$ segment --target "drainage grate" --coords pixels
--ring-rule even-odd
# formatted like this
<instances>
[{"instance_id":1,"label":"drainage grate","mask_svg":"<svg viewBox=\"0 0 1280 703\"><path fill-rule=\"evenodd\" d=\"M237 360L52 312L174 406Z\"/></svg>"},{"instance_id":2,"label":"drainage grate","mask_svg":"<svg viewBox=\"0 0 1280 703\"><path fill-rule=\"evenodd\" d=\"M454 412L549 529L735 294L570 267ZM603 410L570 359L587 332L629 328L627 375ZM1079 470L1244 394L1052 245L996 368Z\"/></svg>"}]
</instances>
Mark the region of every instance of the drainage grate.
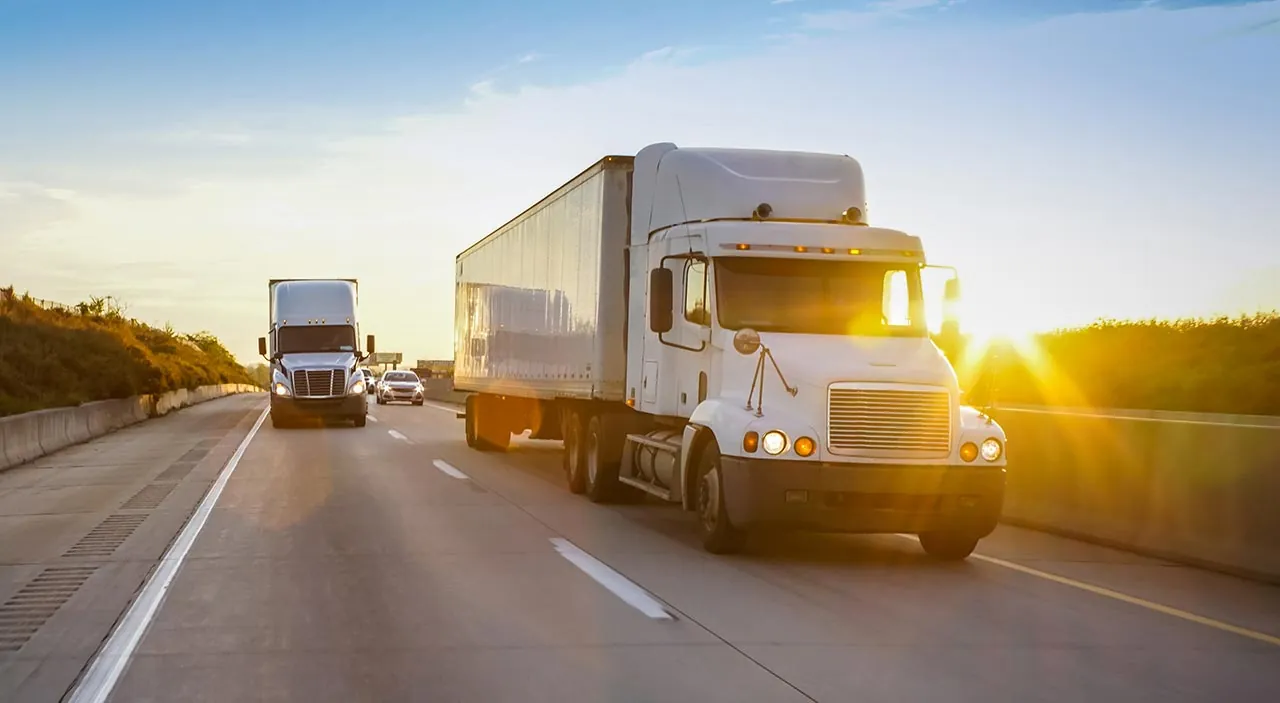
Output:
<instances>
[{"instance_id":1,"label":"drainage grate","mask_svg":"<svg viewBox=\"0 0 1280 703\"><path fill-rule=\"evenodd\" d=\"M118 547L123 544L146 519L147 515L129 514L111 515L65 552L63 557L110 557Z\"/></svg>"},{"instance_id":2,"label":"drainage grate","mask_svg":"<svg viewBox=\"0 0 1280 703\"><path fill-rule=\"evenodd\" d=\"M97 566L48 567L0 607L0 652L14 652L20 650L61 606L71 598L96 570Z\"/></svg>"},{"instance_id":3,"label":"drainage grate","mask_svg":"<svg viewBox=\"0 0 1280 703\"><path fill-rule=\"evenodd\" d=\"M171 465L156 478L154 482L161 483L177 483L187 476L196 465L196 462L177 462Z\"/></svg>"},{"instance_id":4,"label":"drainage grate","mask_svg":"<svg viewBox=\"0 0 1280 703\"><path fill-rule=\"evenodd\" d=\"M187 462L196 463L205 457L209 453L209 448L196 448L189 451L181 457L174 463Z\"/></svg>"},{"instance_id":5,"label":"drainage grate","mask_svg":"<svg viewBox=\"0 0 1280 703\"><path fill-rule=\"evenodd\" d=\"M152 484L145 487L128 500L120 509L124 510L155 510L159 505L174 489L175 484L168 484Z\"/></svg>"}]
</instances>

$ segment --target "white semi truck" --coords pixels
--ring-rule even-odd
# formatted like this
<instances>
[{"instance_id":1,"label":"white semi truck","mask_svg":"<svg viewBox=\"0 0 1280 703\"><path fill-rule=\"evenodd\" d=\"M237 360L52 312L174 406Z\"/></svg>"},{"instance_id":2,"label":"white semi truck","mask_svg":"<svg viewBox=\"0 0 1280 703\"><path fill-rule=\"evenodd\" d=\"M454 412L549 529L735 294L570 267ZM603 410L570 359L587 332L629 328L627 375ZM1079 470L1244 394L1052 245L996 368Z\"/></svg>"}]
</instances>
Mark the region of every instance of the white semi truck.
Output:
<instances>
[{"instance_id":1,"label":"white semi truck","mask_svg":"<svg viewBox=\"0 0 1280 703\"><path fill-rule=\"evenodd\" d=\"M665 143L647 146L634 157L607 156L456 257L455 388L468 392L465 427L468 445L481 450L506 449L514 433L565 441L564 466L570 488L600 503L640 491L698 513L703 546L715 554L738 550L746 533L757 529L916 534L927 553L943 559L964 559L998 524L1005 489L1005 434L995 421L963 403L956 373L929 331L922 280L926 262L920 239L897 230L868 226L863 172L857 160L843 155L736 149L684 149ZM947 276L941 340L958 339L958 278Z\"/></svg>"},{"instance_id":2,"label":"white semi truck","mask_svg":"<svg viewBox=\"0 0 1280 703\"><path fill-rule=\"evenodd\" d=\"M274 427L287 427L305 419L313 418L351 421L357 427L365 427L368 405L365 378L357 366L375 350L375 336L367 335L365 354L359 348L358 282L354 279L281 279L269 281L270 309L269 335L258 340L259 351L271 364L271 420Z\"/></svg>"}]
</instances>

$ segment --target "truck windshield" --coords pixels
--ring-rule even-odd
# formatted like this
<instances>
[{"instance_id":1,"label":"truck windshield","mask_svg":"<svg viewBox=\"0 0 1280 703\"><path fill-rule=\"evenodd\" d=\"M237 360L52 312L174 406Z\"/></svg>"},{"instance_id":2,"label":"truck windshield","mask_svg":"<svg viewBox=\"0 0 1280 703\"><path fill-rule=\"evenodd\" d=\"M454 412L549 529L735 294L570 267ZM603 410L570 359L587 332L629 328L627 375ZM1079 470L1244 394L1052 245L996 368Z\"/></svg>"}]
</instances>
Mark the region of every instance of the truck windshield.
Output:
<instances>
[{"instance_id":1,"label":"truck windshield","mask_svg":"<svg viewBox=\"0 0 1280 703\"><path fill-rule=\"evenodd\" d=\"M735 330L747 327L761 331L808 334L883 336L925 336L927 332L918 265L897 263L742 257L722 257L715 260L715 278L717 317L722 327Z\"/></svg>"},{"instance_id":2,"label":"truck windshield","mask_svg":"<svg viewBox=\"0 0 1280 703\"><path fill-rule=\"evenodd\" d=\"M418 377L414 374L410 372L400 372L390 371L383 374L383 381L392 382L402 382L415 383L419 381Z\"/></svg>"},{"instance_id":3,"label":"truck windshield","mask_svg":"<svg viewBox=\"0 0 1280 703\"><path fill-rule=\"evenodd\" d=\"M349 352L355 350L355 332L353 327L342 325L309 325L307 326L286 326L278 329L277 348L280 353L337 352Z\"/></svg>"}]
</instances>

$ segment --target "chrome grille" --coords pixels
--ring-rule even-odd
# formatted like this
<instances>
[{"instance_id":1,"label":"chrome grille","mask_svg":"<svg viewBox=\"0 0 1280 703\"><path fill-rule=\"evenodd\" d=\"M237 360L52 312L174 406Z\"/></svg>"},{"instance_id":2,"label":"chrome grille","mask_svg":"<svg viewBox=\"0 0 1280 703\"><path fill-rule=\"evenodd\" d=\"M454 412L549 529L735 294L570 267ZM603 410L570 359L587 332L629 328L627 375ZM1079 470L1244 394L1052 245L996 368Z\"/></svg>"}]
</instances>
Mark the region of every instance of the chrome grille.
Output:
<instances>
[{"instance_id":1,"label":"chrome grille","mask_svg":"<svg viewBox=\"0 0 1280 703\"><path fill-rule=\"evenodd\" d=\"M848 389L832 388L829 392L829 421L828 444L833 451L871 454L905 452L945 455L950 451L951 414L949 394L942 391Z\"/></svg>"},{"instance_id":2,"label":"chrome grille","mask_svg":"<svg viewBox=\"0 0 1280 703\"><path fill-rule=\"evenodd\" d=\"M294 395L301 398L313 397L329 397L342 396L346 386L346 377L344 369L327 369L323 370L296 370L293 375Z\"/></svg>"}]
</instances>

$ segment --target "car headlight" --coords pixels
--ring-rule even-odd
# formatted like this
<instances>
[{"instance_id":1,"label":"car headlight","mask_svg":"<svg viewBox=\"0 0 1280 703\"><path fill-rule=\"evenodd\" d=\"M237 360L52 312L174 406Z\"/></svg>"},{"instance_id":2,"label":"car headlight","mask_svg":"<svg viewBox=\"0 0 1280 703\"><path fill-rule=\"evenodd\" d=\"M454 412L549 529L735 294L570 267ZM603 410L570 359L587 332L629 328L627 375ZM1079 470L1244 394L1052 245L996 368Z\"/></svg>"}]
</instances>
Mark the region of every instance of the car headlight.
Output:
<instances>
[{"instance_id":1,"label":"car headlight","mask_svg":"<svg viewBox=\"0 0 1280 703\"><path fill-rule=\"evenodd\" d=\"M761 439L761 445L766 453L775 456L781 454L787 449L788 441L786 435L780 431L773 430L765 433Z\"/></svg>"},{"instance_id":2,"label":"car headlight","mask_svg":"<svg viewBox=\"0 0 1280 703\"><path fill-rule=\"evenodd\" d=\"M365 393L365 384L363 380L357 380L351 387L349 391L349 395L359 395Z\"/></svg>"},{"instance_id":3,"label":"car headlight","mask_svg":"<svg viewBox=\"0 0 1280 703\"><path fill-rule=\"evenodd\" d=\"M276 382L274 385L274 392L276 396L287 397L292 394L287 385L282 382Z\"/></svg>"},{"instance_id":4,"label":"car headlight","mask_svg":"<svg viewBox=\"0 0 1280 703\"><path fill-rule=\"evenodd\" d=\"M994 438L989 438L984 440L981 446L981 454L984 460L991 462L997 461L1003 455L1003 447L1000 441Z\"/></svg>"}]
</instances>

